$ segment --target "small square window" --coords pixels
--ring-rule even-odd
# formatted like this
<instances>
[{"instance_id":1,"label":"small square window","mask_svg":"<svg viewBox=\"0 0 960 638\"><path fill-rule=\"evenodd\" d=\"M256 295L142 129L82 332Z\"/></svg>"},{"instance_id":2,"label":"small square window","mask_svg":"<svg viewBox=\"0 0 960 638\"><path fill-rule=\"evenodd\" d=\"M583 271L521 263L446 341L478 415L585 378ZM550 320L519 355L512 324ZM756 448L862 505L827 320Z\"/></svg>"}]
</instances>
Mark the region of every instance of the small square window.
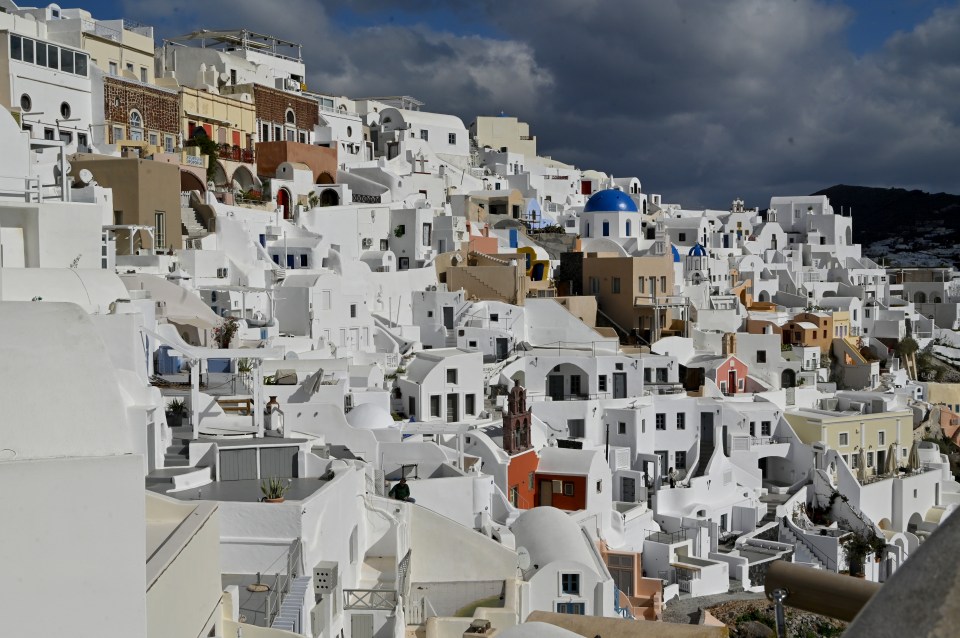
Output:
<instances>
[{"instance_id":1,"label":"small square window","mask_svg":"<svg viewBox=\"0 0 960 638\"><path fill-rule=\"evenodd\" d=\"M666 430L666 413L656 413L656 430Z\"/></svg>"},{"instance_id":2,"label":"small square window","mask_svg":"<svg viewBox=\"0 0 960 638\"><path fill-rule=\"evenodd\" d=\"M563 492L565 496L574 496L574 484L571 482L564 482L563 487Z\"/></svg>"},{"instance_id":3,"label":"small square window","mask_svg":"<svg viewBox=\"0 0 960 638\"><path fill-rule=\"evenodd\" d=\"M356 318L357 316L357 304L350 304L350 317L352 318Z\"/></svg>"},{"instance_id":4,"label":"small square window","mask_svg":"<svg viewBox=\"0 0 960 638\"><path fill-rule=\"evenodd\" d=\"M766 351L757 351L756 355L756 359L757 363L766 363L767 360L766 355Z\"/></svg>"},{"instance_id":5,"label":"small square window","mask_svg":"<svg viewBox=\"0 0 960 638\"><path fill-rule=\"evenodd\" d=\"M842 446L847 446L849 443L849 434L847 433L840 433L839 436L839 445Z\"/></svg>"},{"instance_id":6,"label":"small square window","mask_svg":"<svg viewBox=\"0 0 960 638\"><path fill-rule=\"evenodd\" d=\"M457 137L455 133L449 133L448 136L448 143L454 146L457 142Z\"/></svg>"},{"instance_id":7,"label":"small square window","mask_svg":"<svg viewBox=\"0 0 960 638\"><path fill-rule=\"evenodd\" d=\"M626 434L626 423L624 422L618 422L618 434L622 435Z\"/></svg>"},{"instance_id":8,"label":"small square window","mask_svg":"<svg viewBox=\"0 0 960 638\"><path fill-rule=\"evenodd\" d=\"M427 316L428 318L432 318L434 315L433 311L427 311Z\"/></svg>"},{"instance_id":9,"label":"small square window","mask_svg":"<svg viewBox=\"0 0 960 638\"><path fill-rule=\"evenodd\" d=\"M491 313L490 316L490 321L493 322L497 322L499 321L499 317L498 313Z\"/></svg>"},{"instance_id":10,"label":"small square window","mask_svg":"<svg viewBox=\"0 0 960 638\"><path fill-rule=\"evenodd\" d=\"M458 383L458 373L457 369L448 369L446 372L446 379L448 384L454 384Z\"/></svg>"},{"instance_id":11,"label":"small square window","mask_svg":"<svg viewBox=\"0 0 960 638\"><path fill-rule=\"evenodd\" d=\"M477 341L469 341L468 344L468 346L472 348L476 348L477 346Z\"/></svg>"}]
</instances>

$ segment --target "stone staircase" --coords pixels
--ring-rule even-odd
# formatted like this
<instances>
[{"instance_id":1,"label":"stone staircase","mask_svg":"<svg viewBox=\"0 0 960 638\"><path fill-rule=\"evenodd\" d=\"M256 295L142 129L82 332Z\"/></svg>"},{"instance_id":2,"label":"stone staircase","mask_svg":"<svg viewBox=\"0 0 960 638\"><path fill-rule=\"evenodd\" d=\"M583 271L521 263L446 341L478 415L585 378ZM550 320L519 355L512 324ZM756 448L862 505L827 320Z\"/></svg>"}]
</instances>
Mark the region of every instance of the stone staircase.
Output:
<instances>
[{"instance_id":1,"label":"stone staircase","mask_svg":"<svg viewBox=\"0 0 960 638\"><path fill-rule=\"evenodd\" d=\"M705 444L703 438L701 438L700 449L700 453L697 466L694 475L696 477L703 476L708 466L716 445L712 442Z\"/></svg>"},{"instance_id":2,"label":"stone staircase","mask_svg":"<svg viewBox=\"0 0 960 638\"><path fill-rule=\"evenodd\" d=\"M514 303L514 301L505 296L472 273L466 268L464 268L462 274L466 276L471 280L470 293L477 296L479 299L496 301L500 301L506 303Z\"/></svg>"},{"instance_id":3,"label":"stone staircase","mask_svg":"<svg viewBox=\"0 0 960 638\"><path fill-rule=\"evenodd\" d=\"M804 540L796 535L787 526L781 526L781 531L783 538L783 542L793 545L795 549L794 558L795 562L814 564L819 569L826 569L824 562L817 557Z\"/></svg>"},{"instance_id":4,"label":"stone staircase","mask_svg":"<svg viewBox=\"0 0 960 638\"><path fill-rule=\"evenodd\" d=\"M311 590L312 582L312 576L301 576L293 579L289 591L283 598L277 615L273 620L270 628L302 633L301 621L301 615L307 593Z\"/></svg>"},{"instance_id":5,"label":"stone staircase","mask_svg":"<svg viewBox=\"0 0 960 638\"><path fill-rule=\"evenodd\" d=\"M164 467L170 468L175 467L185 467L189 466L189 442L192 437L192 429L188 428L171 428L172 436L172 443L167 448L164 455Z\"/></svg>"},{"instance_id":6,"label":"stone staircase","mask_svg":"<svg viewBox=\"0 0 960 638\"><path fill-rule=\"evenodd\" d=\"M456 329L445 329L445 346L448 348L453 348L457 347L457 333Z\"/></svg>"},{"instance_id":7,"label":"stone staircase","mask_svg":"<svg viewBox=\"0 0 960 638\"><path fill-rule=\"evenodd\" d=\"M199 238L208 235L207 230L193 208L181 206L181 220L184 234L190 238Z\"/></svg>"}]
</instances>

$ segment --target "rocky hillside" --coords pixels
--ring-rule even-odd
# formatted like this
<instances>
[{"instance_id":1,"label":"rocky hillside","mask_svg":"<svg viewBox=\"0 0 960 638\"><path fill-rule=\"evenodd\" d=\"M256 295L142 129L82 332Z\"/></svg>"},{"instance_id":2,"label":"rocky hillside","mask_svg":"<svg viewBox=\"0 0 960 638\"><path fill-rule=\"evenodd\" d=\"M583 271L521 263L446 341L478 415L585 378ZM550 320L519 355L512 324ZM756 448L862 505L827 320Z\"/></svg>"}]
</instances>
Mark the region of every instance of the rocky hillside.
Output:
<instances>
[{"instance_id":1,"label":"rocky hillside","mask_svg":"<svg viewBox=\"0 0 960 638\"><path fill-rule=\"evenodd\" d=\"M944 193L932 194L917 190L840 185L836 185L817 192L816 195L827 195L836 213L853 211L853 240L864 245L865 254L873 258L886 258L891 265L909 266L914 265L960 265L960 196Z\"/></svg>"}]
</instances>

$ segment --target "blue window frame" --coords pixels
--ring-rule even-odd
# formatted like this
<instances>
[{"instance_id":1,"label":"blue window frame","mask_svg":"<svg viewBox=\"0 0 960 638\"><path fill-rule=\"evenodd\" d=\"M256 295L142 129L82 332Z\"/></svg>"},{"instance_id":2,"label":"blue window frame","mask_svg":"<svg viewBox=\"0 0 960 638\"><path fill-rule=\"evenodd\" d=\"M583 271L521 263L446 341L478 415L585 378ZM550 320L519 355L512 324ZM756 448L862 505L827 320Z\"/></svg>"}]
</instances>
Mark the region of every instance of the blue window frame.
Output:
<instances>
[{"instance_id":1,"label":"blue window frame","mask_svg":"<svg viewBox=\"0 0 960 638\"><path fill-rule=\"evenodd\" d=\"M604 221L603 223L602 221L602 235L606 237L607 236L609 236L610 232L610 225L608 221Z\"/></svg>"},{"instance_id":2,"label":"blue window frame","mask_svg":"<svg viewBox=\"0 0 960 638\"><path fill-rule=\"evenodd\" d=\"M557 613L581 615L585 615L585 603L556 603L556 609Z\"/></svg>"},{"instance_id":3,"label":"blue window frame","mask_svg":"<svg viewBox=\"0 0 960 638\"><path fill-rule=\"evenodd\" d=\"M576 573L561 573L561 593L571 595L580 595L580 574Z\"/></svg>"}]
</instances>

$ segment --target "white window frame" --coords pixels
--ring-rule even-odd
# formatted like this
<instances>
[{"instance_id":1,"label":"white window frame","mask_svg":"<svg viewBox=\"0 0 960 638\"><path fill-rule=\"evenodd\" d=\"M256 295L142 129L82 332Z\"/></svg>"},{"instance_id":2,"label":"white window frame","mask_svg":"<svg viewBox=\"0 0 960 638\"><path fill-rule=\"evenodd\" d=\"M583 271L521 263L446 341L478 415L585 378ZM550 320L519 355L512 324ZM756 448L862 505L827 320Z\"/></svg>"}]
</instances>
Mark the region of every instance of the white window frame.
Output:
<instances>
[{"instance_id":1,"label":"white window frame","mask_svg":"<svg viewBox=\"0 0 960 638\"><path fill-rule=\"evenodd\" d=\"M849 432L840 432L838 435L838 445L844 447L849 446Z\"/></svg>"},{"instance_id":2,"label":"white window frame","mask_svg":"<svg viewBox=\"0 0 960 638\"><path fill-rule=\"evenodd\" d=\"M161 250L165 248L166 244L165 219L165 211L155 210L155 219L154 244L155 250Z\"/></svg>"}]
</instances>

